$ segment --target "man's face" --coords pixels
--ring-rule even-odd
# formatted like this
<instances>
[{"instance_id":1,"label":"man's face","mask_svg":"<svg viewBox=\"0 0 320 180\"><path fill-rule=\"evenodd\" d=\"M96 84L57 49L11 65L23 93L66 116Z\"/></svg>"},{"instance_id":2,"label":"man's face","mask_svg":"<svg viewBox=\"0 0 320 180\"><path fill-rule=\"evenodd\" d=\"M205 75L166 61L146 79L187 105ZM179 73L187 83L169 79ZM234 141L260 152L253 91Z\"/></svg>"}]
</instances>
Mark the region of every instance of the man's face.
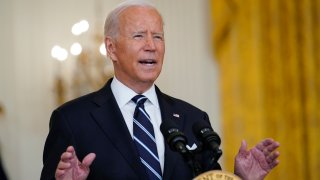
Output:
<instances>
[{"instance_id":1,"label":"man's face","mask_svg":"<svg viewBox=\"0 0 320 180\"><path fill-rule=\"evenodd\" d=\"M162 19L158 12L154 9L145 7L130 7L120 14L119 23L119 31L115 40L111 40L111 44L106 40L109 54L113 62L116 76L120 81L134 90L138 93L140 93L148 89L158 77L161 71L162 67L165 49L164 39L163 24Z\"/></svg>"}]
</instances>

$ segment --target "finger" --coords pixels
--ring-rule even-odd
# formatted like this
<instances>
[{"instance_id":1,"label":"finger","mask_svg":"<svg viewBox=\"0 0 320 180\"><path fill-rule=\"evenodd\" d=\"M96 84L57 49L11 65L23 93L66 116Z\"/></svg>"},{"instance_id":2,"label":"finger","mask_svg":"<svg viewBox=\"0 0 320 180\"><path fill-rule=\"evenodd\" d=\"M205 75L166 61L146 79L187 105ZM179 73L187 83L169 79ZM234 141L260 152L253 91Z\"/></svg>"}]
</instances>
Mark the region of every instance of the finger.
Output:
<instances>
[{"instance_id":1,"label":"finger","mask_svg":"<svg viewBox=\"0 0 320 180\"><path fill-rule=\"evenodd\" d=\"M74 153L73 152L75 151L73 146L68 146L66 150L66 152Z\"/></svg>"},{"instance_id":2,"label":"finger","mask_svg":"<svg viewBox=\"0 0 320 180\"><path fill-rule=\"evenodd\" d=\"M241 153L242 151L242 153L246 152L247 148L247 144L245 140L242 140L241 145L239 149L239 153Z\"/></svg>"},{"instance_id":3,"label":"finger","mask_svg":"<svg viewBox=\"0 0 320 180\"><path fill-rule=\"evenodd\" d=\"M264 153L265 156L267 156L276 149L280 146L280 143L273 140L269 138L267 139L266 139L262 141L258 144L257 143L256 148L260 150L260 151Z\"/></svg>"},{"instance_id":4,"label":"finger","mask_svg":"<svg viewBox=\"0 0 320 180\"><path fill-rule=\"evenodd\" d=\"M264 145L262 146L267 146L275 142L272 138L267 138L263 140L260 142Z\"/></svg>"},{"instance_id":5,"label":"finger","mask_svg":"<svg viewBox=\"0 0 320 180\"><path fill-rule=\"evenodd\" d=\"M272 153L267 157L267 161L268 163L272 163L274 161L279 157L280 154L277 150L276 152Z\"/></svg>"},{"instance_id":6,"label":"finger","mask_svg":"<svg viewBox=\"0 0 320 180\"><path fill-rule=\"evenodd\" d=\"M67 169L71 167L71 163L67 162L59 161L57 168L57 169L64 170L62 169Z\"/></svg>"},{"instance_id":7,"label":"finger","mask_svg":"<svg viewBox=\"0 0 320 180\"><path fill-rule=\"evenodd\" d=\"M260 150L256 148L252 148L250 151L252 154L254 158L254 162L255 160L258 164L259 162L260 167L268 172L270 168L270 167L269 163L268 163L266 158Z\"/></svg>"},{"instance_id":8,"label":"finger","mask_svg":"<svg viewBox=\"0 0 320 180\"><path fill-rule=\"evenodd\" d=\"M96 154L95 153L91 153L89 154L83 159L82 164L87 167L89 167L92 163L96 157Z\"/></svg>"},{"instance_id":9,"label":"finger","mask_svg":"<svg viewBox=\"0 0 320 180\"><path fill-rule=\"evenodd\" d=\"M61 177L62 176L65 174L65 170L63 170L57 169L55 173L55 178Z\"/></svg>"},{"instance_id":10,"label":"finger","mask_svg":"<svg viewBox=\"0 0 320 180\"><path fill-rule=\"evenodd\" d=\"M69 146L66 151L66 153L70 153L71 155L71 159L77 160L74 162L78 162L78 159L76 155L76 152L73 146Z\"/></svg>"},{"instance_id":11,"label":"finger","mask_svg":"<svg viewBox=\"0 0 320 180\"><path fill-rule=\"evenodd\" d=\"M266 147L268 151L272 152L273 151L279 147L280 145L280 143L275 141L271 144L270 144Z\"/></svg>"},{"instance_id":12,"label":"finger","mask_svg":"<svg viewBox=\"0 0 320 180\"><path fill-rule=\"evenodd\" d=\"M267 138L259 142L256 146L256 148L260 150L261 151L263 151L265 147L273 143L274 141L274 140L270 138Z\"/></svg>"},{"instance_id":13,"label":"finger","mask_svg":"<svg viewBox=\"0 0 320 180\"><path fill-rule=\"evenodd\" d=\"M279 160L277 160L273 161L273 162L269 164L270 169L272 169L278 165L279 164Z\"/></svg>"},{"instance_id":14,"label":"finger","mask_svg":"<svg viewBox=\"0 0 320 180\"><path fill-rule=\"evenodd\" d=\"M262 152L263 152L265 156L269 156L272 152L276 150L280 145L278 142L273 142L275 143L270 144L266 147L263 148Z\"/></svg>"},{"instance_id":15,"label":"finger","mask_svg":"<svg viewBox=\"0 0 320 180\"><path fill-rule=\"evenodd\" d=\"M242 140L241 145L239 149L239 150L238 154L241 155L246 155L247 153L247 144L245 140Z\"/></svg>"},{"instance_id":16,"label":"finger","mask_svg":"<svg viewBox=\"0 0 320 180\"><path fill-rule=\"evenodd\" d=\"M95 153L91 153L89 154L85 157L84 158L82 161L82 164L88 167L90 166L96 157L96 154Z\"/></svg>"},{"instance_id":17,"label":"finger","mask_svg":"<svg viewBox=\"0 0 320 180\"><path fill-rule=\"evenodd\" d=\"M256 159L261 160L265 159L265 157L261 152L261 151L256 148L252 148L250 151L255 158Z\"/></svg>"},{"instance_id":18,"label":"finger","mask_svg":"<svg viewBox=\"0 0 320 180\"><path fill-rule=\"evenodd\" d=\"M71 160L73 158L73 154L69 152L66 152L62 153L62 154L60 158L62 162L63 161L66 162Z\"/></svg>"},{"instance_id":19,"label":"finger","mask_svg":"<svg viewBox=\"0 0 320 180\"><path fill-rule=\"evenodd\" d=\"M68 146L66 150L66 152L67 152L71 153L74 157L76 155L75 150L73 146Z\"/></svg>"},{"instance_id":20,"label":"finger","mask_svg":"<svg viewBox=\"0 0 320 180\"><path fill-rule=\"evenodd\" d=\"M74 148L71 146L69 146L64 153L63 152L60 158L61 160L66 161L70 160L73 156L75 151L74 152Z\"/></svg>"},{"instance_id":21,"label":"finger","mask_svg":"<svg viewBox=\"0 0 320 180\"><path fill-rule=\"evenodd\" d=\"M75 150L73 146L69 146L68 148L67 146L66 152L64 152L61 156L61 161L65 162L70 163L71 168L72 167L75 167L80 163L76 155L76 154Z\"/></svg>"}]
</instances>

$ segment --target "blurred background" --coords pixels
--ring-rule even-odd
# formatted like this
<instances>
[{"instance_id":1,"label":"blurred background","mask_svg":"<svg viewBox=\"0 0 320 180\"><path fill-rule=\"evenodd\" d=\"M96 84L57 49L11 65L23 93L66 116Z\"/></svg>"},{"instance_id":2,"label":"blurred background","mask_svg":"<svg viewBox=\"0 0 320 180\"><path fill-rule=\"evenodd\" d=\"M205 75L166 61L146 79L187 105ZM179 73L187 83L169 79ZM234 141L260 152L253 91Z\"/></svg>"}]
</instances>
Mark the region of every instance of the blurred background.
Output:
<instances>
[{"instance_id":1,"label":"blurred background","mask_svg":"<svg viewBox=\"0 0 320 180\"><path fill-rule=\"evenodd\" d=\"M209 114L214 130L218 132L222 139L222 149L224 153L220 161L225 170L233 172L233 161L242 139L246 139L250 148L265 137L272 137L280 142L280 164L266 179L320 179L320 145L319 141L320 129L320 0L271 0L267 1L257 0L203 0L199 1L189 0L149 0L157 6L165 21L166 54L162 73L156 83L163 92L194 104ZM18 180L23 179L39 179L42 166L42 151L49 128L49 120L52 110L64 102L100 88L108 78L113 76L111 61L105 58L103 48L103 26L106 14L123 0L58 0L54 1L38 0L0 0L0 55L0 159L8 179Z\"/></svg>"}]
</instances>

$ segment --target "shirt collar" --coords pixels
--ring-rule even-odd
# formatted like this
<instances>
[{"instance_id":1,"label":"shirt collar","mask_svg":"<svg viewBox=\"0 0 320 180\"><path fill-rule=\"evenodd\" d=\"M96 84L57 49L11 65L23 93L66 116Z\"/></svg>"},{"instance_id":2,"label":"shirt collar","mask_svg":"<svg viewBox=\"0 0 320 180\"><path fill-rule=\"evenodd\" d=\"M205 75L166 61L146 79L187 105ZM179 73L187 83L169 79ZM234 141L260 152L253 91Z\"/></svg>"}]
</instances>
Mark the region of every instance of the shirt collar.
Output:
<instances>
[{"instance_id":1,"label":"shirt collar","mask_svg":"<svg viewBox=\"0 0 320 180\"><path fill-rule=\"evenodd\" d=\"M121 108L129 102L130 102L133 97L137 95L138 94L122 83L115 77L114 77L111 83L111 89L113 93L120 108ZM158 108L159 108L159 105L157 96L155 90L155 85L153 84L148 90L143 93L143 95L147 97L149 102L151 103Z\"/></svg>"}]
</instances>

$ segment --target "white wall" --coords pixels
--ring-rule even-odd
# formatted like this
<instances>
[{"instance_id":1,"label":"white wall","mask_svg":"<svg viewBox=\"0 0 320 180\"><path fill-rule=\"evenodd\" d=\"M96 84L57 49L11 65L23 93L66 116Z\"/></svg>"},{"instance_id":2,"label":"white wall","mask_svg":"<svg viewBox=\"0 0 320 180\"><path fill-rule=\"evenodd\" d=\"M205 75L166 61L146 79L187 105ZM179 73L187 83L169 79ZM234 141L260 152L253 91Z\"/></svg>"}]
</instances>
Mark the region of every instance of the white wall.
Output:
<instances>
[{"instance_id":1,"label":"white wall","mask_svg":"<svg viewBox=\"0 0 320 180\"><path fill-rule=\"evenodd\" d=\"M48 132L48 123L51 112L55 106L54 101L53 81L57 66L50 56L51 47L58 42L62 45L69 46L74 39L71 35L70 30L71 25L84 18L92 22L96 20L102 26L105 16L120 0L95 1L100 4L100 9L94 6L93 1L81 0L57 0L53 1L33 0L0 0L0 21L1 25L0 32L0 103L4 106L5 114L0 117L0 152L9 177L14 180L39 179L40 172L42 167L42 152L45 139ZM213 59L210 44L210 31L208 2L204 0L199 1L191 0L167 0L154 1L165 19L166 52L164 68L156 84L166 93L185 100L208 112L215 129L220 133L219 114L218 79L217 66ZM96 19L97 15L101 15L100 19Z\"/></svg>"}]
</instances>

